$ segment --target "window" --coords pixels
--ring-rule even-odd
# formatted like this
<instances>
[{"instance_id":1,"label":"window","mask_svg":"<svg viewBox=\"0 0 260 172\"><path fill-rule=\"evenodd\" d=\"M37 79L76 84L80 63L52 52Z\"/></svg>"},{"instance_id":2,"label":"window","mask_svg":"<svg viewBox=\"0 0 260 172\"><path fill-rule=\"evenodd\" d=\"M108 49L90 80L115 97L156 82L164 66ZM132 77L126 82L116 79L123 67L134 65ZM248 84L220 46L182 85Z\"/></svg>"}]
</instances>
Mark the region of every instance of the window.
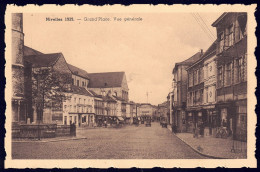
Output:
<instances>
[{"instance_id":1,"label":"window","mask_svg":"<svg viewBox=\"0 0 260 172\"><path fill-rule=\"evenodd\" d=\"M222 72L223 68L222 66L218 68L218 87L221 87L223 84L223 70Z\"/></svg>"},{"instance_id":2,"label":"window","mask_svg":"<svg viewBox=\"0 0 260 172\"><path fill-rule=\"evenodd\" d=\"M80 105L81 99L80 97L78 102Z\"/></svg>"},{"instance_id":3,"label":"window","mask_svg":"<svg viewBox=\"0 0 260 172\"><path fill-rule=\"evenodd\" d=\"M79 80L77 80L77 86L79 86Z\"/></svg>"},{"instance_id":4,"label":"window","mask_svg":"<svg viewBox=\"0 0 260 172\"><path fill-rule=\"evenodd\" d=\"M69 110L71 113L72 109L72 105L71 104Z\"/></svg>"},{"instance_id":5,"label":"window","mask_svg":"<svg viewBox=\"0 0 260 172\"><path fill-rule=\"evenodd\" d=\"M200 92L200 100L199 101L201 105L203 102L203 89L201 89Z\"/></svg>"},{"instance_id":6,"label":"window","mask_svg":"<svg viewBox=\"0 0 260 172\"><path fill-rule=\"evenodd\" d=\"M223 51L224 47L224 32L222 32L218 35L219 43L219 53Z\"/></svg>"},{"instance_id":7,"label":"window","mask_svg":"<svg viewBox=\"0 0 260 172\"><path fill-rule=\"evenodd\" d=\"M208 87L206 87L205 90L205 101L203 102L208 103Z\"/></svg>"},{"instance_id":8,"label":"window","mask_svg":"<svg viewBox=\"0 0 260 172\"><path fill-rule=\"evenodd\" d=\"M194 72L194 85L198 84L198 71L196 69Z\"/></svg>"},{"instance_id":9,"label":"window","mask_svg":"<svg viewBox=\"0 0 260 172\"><path fill-rule=\"evenodd\" d=\"M199 71L198 76L198 83L204 82L203 81L204 77L203 74L204 76L203 68L199 68L198 73Z\"/></svg>"},{"instance_id":10,"label":"window","mask_svg":"<svg viewBox=\"0 0 260 172\"><path fill-rule=\"evenodd\" d=\"M66 111L67 106L65 104L64 107L64 111Z\"/></svg>"},{"instance_id":11,"label":"window","mask_svg":"<svg viewBox=\"0 0 260 172\"><path fill-rule=\"evenodd\" d=\"M229 64L226 64L226 77L225 75L226 84L224 85L229 86L231 83L231 79L232 81L231 74L231 63L227 63Z\"/></svg>"},{"instance_id":12,"label":"window","mask_svg":"<svg viewBox=\"0 0 260 172\"><path fill-rule=\"evenodd\" d=\"M74 79L72 77L72 85L74 85Z\"/></svg>"},{"instance_id":13,"label":"window","mask_svg":"<svg viewBox=\"0 0 260 172\"><path fill-rule=\"evenodd\" d=\"M209 78L208 77L208 64L205 64L204 68L205 74L205 79Z\"/></svg>"},{"instance_id":14,"label":"window","mask_svg":"<svg viewBox=\"0 0 260 172\"><path fill-rule=\"evenodd\" d=\"M233 24L228 28L227 35L227 39L228 43L227 41L227 46L232 46L234 42L234 36L233 27L234 29Z\"/></svg>"},{"instance_id":15,"label":"window","mask_svg":"<svg viewBox=\"0 0 260 172\"><path fill-rule=\"evenodd\" d=\"M84 84L84 81L82 81L82 86L86 86Z\"/></svg>"},{"instance_id":16,"label":"window","mask_svg":"<svg viewBox=\"0 0 260 172\"><path fill-rule=\"evenodd\" d=\"M76 112L76 106L74 106L74 112Z\"/></svg>"},{"instance_id":17,"label":"window","mask_svg":"<svg viewBox=\"0 0 260 172\"><path fill-rule=\"evenodd\" d=\"M192 73L190 73L188 74L189 80L189 87L193 86L193 77Z\"/></svg>"}]
</instances>

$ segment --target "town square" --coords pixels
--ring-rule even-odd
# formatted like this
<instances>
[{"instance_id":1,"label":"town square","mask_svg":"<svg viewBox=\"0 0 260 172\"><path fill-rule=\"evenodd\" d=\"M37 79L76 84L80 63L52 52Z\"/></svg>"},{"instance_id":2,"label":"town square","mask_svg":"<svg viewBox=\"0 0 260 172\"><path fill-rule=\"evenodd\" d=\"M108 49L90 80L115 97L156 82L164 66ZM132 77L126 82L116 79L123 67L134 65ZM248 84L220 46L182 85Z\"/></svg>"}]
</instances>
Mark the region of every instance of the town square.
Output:
<instances>
[{"instance_id":1,"label":"town square","mask_svg":"<svg viewBox=\"0 0 260 172\"><path fill-rule=\"evenodd\" d=\"M235 11L168 13L107 13L29 13L15 12L10 14L11 26L11 77L12 88L10 113L11 125L11 160L18 160L75 159L102 160L137 159L172 160L199 159L206 160L210 159L227 160L239 159L246 160L249 156L249 132L250 115L248 110L249 70L249 59L254 57L248 47L249 24L251 13L240 11Z\"/></svg>"}]
</instances>

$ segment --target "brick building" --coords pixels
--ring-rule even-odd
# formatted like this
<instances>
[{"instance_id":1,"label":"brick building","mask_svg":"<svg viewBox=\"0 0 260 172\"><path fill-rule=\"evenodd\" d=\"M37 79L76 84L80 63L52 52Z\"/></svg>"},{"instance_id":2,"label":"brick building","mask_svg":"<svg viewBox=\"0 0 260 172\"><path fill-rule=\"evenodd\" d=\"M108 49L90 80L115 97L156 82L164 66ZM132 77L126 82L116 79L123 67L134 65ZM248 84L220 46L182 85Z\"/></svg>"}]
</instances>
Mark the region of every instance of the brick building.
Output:
<instances>
[{"instance_id":1,"label":"brick building","mask_svg":"<svg viewBox=\"0 0 260 172\"><path fill-rule=\"evenodd\" d=\"M227 12L229 13L224 13L211 25L216 28L218 37L217 42L217 48L216 52L217 58L217 105L216 105L218 117L218 121L217 125L220 126L226 127L229 133L233 135L234 139L246 140L247 136L247 13L241 12Z\"/></svg>"}]
</instances>

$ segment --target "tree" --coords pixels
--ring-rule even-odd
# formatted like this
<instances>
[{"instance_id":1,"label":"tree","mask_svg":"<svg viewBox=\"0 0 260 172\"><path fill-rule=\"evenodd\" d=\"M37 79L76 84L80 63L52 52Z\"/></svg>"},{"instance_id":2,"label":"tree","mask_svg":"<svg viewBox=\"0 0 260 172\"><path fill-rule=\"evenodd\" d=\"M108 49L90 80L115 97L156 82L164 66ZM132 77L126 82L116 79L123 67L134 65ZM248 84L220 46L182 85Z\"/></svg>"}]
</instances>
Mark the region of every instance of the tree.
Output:
<instances>
[{"instance_id":1,"label":"tree","mask_svg":"<svg viewBox=\"0 0 260 172\"><path fill-rule=\"evenodd\" d=\"M70 91L70 86L72 78L70 73L66 73L55 70L51 67L41 67L39 68L33 68L32 71L32 101L35 105L37 114L37 119L38 123L42 123L43 121L43 112L45 108L61 108L62 104L62 102L67 100L71 98L68 94Z\"/></svg>"}]
</instances>

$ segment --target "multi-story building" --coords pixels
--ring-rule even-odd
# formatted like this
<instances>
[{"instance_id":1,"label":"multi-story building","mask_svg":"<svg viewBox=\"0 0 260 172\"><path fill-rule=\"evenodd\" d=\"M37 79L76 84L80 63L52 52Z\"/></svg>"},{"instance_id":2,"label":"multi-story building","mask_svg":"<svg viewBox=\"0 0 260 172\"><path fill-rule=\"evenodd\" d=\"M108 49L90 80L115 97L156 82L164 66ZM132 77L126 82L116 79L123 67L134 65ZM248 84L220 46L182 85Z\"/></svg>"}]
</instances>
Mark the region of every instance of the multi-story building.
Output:
<instances>
[{"instance_id":1,"label":"multi-story building","mask_svg":"<svg viewBox=\"0 0 260 172\"><path fill-rule=\"evenodd\" d=\"M187 132L192 132L194 128L197 128L202 125L208 129L209 125L209 116L210 112L206 111L205 108L209 108L214 109L212 106L208 106L215 102L213 99L215 92L215 80L214 76L215 76L214 72L216 67L214 59L215 51L216 47L214 42L203 55L201 58L186 69L188 73L188 80L187 105L186 128Z\"/></svg>"},{"instance_id":2,"label":"multi-story building","mask_svg":"<svg viewBox=\"0 0 260 172\"><path fill-rule=\"evenodd\" d=\"M216 52L217 60L217 105L216 105L218 117L218 124L216 125L227 127L228 131L233 134L234 139L246 140L247 136L247 13L243 12L228 12L222 14L211 26L216 27L217 33L217 48Z\"/></svg>"},{"instance_id":3,"label":"multi-story building","mask_svg":"<svg viewBox=\"0 0 260 172\"><path fill-rule=\"evenodd\" d=\"M70 64L68 64L68 66L72 74L72 79L71 92L67 94L72 97L64 102L63 103L63 124L67 124L74 123L78 126L93 126L94 122L94 98L91 93L87 90L87 86L89 82L89 78L86 71L74 66Z\"/></svg>"},{"instance_id":4,"label":"multi-story building","mask_svg":"<svg viewBox=\"0 0 260 172\"><path fill-rule=\"evenodd\" d=\"M217 125L216 124L216 120L217 120L215 107L216 101L216 78L217 74L216 61L216 40L208 49L204 54L203 56L204 64L204 88L203 107L206 118L207 119L205 125L206 126L205 135L212 135L216 130Z\"/></svg>"},{"instance_id":5,"label":"multi-story building","mask_svg":"<svg viewBox=\"0 0 260 172\"><path fill-rule=\"evenodd\" d=\"M153 105L152 105L149 103L142 103L138 108L139 117L143 118L150 117L152 118L154 114L154 109Z\"/></svg>"},{"instance_id":6,"label":"multi-story building","mask_svg":"<svg viewBox=\"0 0 260 172\"><path fill-rule=\"evenodd\" d=\"M187 85L187 73L186 68L190 66L196 61L201 58L201 57L203 53L202 51L195 54L191 57L184 61L177 63L175 63L175 66L172 73L174 76L173 82L175 86L174 94L173 97L177 100L170 103L174 102L172 118L173 122L172 124L177 127L176 128L177 132L187 131L186 130L186 113ZM171 97L170 100L172 99Z\"/></svg>"}]
</instances>

